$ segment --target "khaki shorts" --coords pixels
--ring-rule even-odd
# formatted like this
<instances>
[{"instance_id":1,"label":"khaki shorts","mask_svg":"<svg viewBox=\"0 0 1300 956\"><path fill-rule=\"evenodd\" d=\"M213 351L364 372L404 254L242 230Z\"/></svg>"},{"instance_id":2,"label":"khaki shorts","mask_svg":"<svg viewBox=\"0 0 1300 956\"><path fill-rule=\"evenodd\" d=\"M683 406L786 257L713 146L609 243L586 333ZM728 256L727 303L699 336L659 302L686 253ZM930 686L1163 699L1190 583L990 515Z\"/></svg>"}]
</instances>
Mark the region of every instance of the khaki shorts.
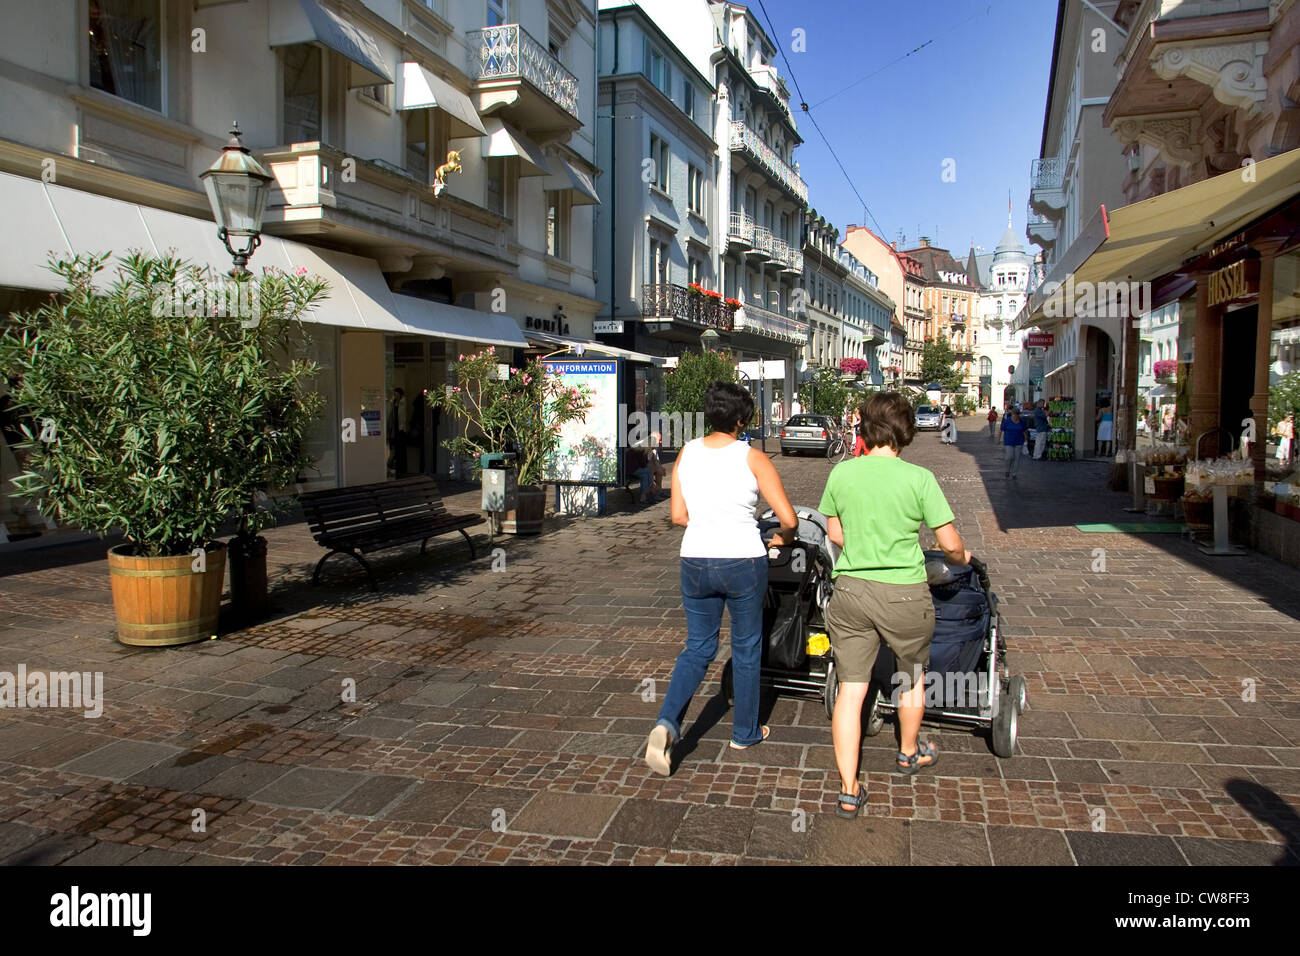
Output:
<instances>
[{"instance_id":1,"label":"khaki shorts","mask_svg":"<svg viewBox=\"0 0 1300 956\"><path fill-rule=\"evenodd\" d=\"M835 578L833 595L825 614L839 680L845 682L869 682L882 639L895 654L898 671L907 672L910 681L919 669L928 666L934 627L934 611L928 584L891 584L872 581L841 574Z\"/></svg>"}]
</instances>

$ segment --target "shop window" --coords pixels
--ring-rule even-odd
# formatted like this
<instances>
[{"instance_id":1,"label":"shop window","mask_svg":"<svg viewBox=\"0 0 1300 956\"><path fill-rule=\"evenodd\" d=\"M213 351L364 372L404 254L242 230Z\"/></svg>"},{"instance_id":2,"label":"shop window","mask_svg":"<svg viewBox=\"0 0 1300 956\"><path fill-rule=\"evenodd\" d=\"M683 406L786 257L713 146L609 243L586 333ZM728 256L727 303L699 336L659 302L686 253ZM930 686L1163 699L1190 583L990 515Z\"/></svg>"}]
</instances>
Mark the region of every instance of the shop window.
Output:
<instances>
[{"instance_id":1,"label":"shop window","mask_svg":"<svg viewBox=\"0 0 1300 956\"><path fill-rule=\"evenodd\" d=\"M162 5L160 0L90 0L88 11L88 26L90 86L159 112L163 110L164 59Z\"/></svg>"}]
</instances>

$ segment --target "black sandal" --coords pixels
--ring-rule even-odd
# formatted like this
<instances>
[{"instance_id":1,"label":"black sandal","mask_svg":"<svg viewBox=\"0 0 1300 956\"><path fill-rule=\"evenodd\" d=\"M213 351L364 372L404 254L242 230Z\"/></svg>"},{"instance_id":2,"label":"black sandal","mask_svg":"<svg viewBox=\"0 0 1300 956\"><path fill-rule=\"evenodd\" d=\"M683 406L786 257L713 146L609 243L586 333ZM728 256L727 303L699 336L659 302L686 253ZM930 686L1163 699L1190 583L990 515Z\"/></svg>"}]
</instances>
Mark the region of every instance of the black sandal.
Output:
<instances>
[{"instance_id":1,"label":"black sandal","mask_svg":"<svg viewBox=\"0 0 1300 956\"><path fill-rule=\"evenodd\" d=\"M860 784L858 793L855 795L841 792L838 796L836 811L838 816L849 819L855 819L861 806L865 799L865 793L863 788ZM853 811L845 810L843 806L845 803L853 805Z\"/></svg>"},{"instance_id":2,"label":"black sandal","mask_svg":"<svg viewBox=\"0 0 1300 956\"><path fill-rule=\"evenodd\" d=\"M898 773L910 776L915 775L919 770L929 768L937 764L938 754L932 744L928 741L923 745L919 744L916 752L911 755L907 755L899 751L896 758L899 765L897 771ZM920 765L919 760L926 757L932 758L926 763Z\"/></svg>"}]
</instances>

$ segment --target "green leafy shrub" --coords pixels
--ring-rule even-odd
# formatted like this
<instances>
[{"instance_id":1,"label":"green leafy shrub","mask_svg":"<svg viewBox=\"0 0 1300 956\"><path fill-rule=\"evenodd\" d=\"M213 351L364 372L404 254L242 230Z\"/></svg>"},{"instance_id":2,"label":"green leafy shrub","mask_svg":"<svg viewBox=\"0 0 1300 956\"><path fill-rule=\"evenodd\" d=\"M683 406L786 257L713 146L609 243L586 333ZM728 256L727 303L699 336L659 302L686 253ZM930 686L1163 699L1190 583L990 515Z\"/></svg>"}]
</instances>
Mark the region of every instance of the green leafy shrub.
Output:
<instances>
[{"instance_id":1,"label":"green leafy shrub","mask_svg":"<svg viewBox=\"0 0 1300 956\"><path fill-rule=\"evenodd\" d=\"M800 385L798 391L798 397L801 408L808 413L828 415L838 419L843 416L855 393L849 383L845 382L838 370L823 366L817 366L811 378Z\"/></svg>"},{"instance_id":2,"label":"green leafy shrub","mask_svg":"<svg viewBox=\"0 0 1300 956\"><path fill-rule=\"evenodd\" d=\"M591 408L589 389L564 383L563 376L550 373L540 360L534 359L521 369L511 368L504 380L499 373L500 359L493 346L474 355L462 356L452 365L456 384L431 397L434 404L464 422L464 433L442 443L453 455L471 460L476 477L480 471L479 455L504 451L511 442L517 450L517 478L519 486L532 486L542 483L544 463L559 450L561 426L571 421L582 420Z\"/></svg>"},{"instance_id":3,"label":"green leafy shrub","mask_svg":"<svg viewBox=\"0 0 1300 956\"><path fill-rule=\"evenodd\" d=\"M30 456L14 487L58 521L101 534L121 530L138 555L182 555L209 543L229 516L239 517L242 533L253 534L275 520L275 506L266 506L264 494L289 487L312 461L302 452L302 440L321 407L321 396L305 391L316 365L292 358L307 341L300 319L326 294L323 281L271 271L246 279L230 297L231 283L180 259L132 254L122 260L111 283L102 281L107 254L51 261L51 269L65 280L65 288L32 313L18 314L0 339L0 371L19 379L14 403L36 423L36 432L24 425ZM227 315L212 302L244 301L252 315ZM161 290L188 290L176 303Z\"/></svg>"},{"instance_id":4,"label":"green leafy shrub","mask_svg":"<svg viewBox=\"0 0 1300 956\"><path fill-rule=\"evenodd\" d=\"M680 414L684 420L693 421L696 414L703 412L705 391L714 381L739 382L739 376L737 364L729 353L706 349L700 351L688 351L681 355L676 368L664 370L664 385L665 397L663 411L669 414ZM711 430L706 423L706 433Z\"/></svg>"}]
</instances>

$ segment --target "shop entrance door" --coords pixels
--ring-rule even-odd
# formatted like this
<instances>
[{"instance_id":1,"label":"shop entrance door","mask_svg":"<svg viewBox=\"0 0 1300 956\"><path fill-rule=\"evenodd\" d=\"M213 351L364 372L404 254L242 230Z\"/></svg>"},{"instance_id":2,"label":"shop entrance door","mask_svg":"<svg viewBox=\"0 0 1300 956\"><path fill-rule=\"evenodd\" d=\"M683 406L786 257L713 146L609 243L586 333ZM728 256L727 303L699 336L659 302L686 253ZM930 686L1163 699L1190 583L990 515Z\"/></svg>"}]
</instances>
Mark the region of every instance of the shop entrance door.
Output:
<instances>
[{"instance_id":1,"label":"shop entrance door","mask_svg":"<svg viewBox=\"0 0 1300 956\"><path fill-rule=\"evenodd\" d=\"M1223 320L1223 348L1220 417L1220 426L1232 436L1232 445L1227 444L1227 437L1221 435L1219 453L1224 454L1239 446L1244 420L1251 417L1250 400L1254 392L1256 339L1258 319L1258 306L1252 306L1225 313Z\"/></svg>"},{"instance_id":2,"label":"shop entrance door","mask_svg":"<svg viewBox=\"0 0 1300 956\"><path fill-rule=\"evenodd\" d=\"M388 474L390 479L419 475L434 477L446 471L446 450L441 447L443 425L441 413L433 407L429 397L439 393L445 384L445 344L442 340L408 336L389 336L386 349L389 389L386 422L386 439L388 446Z\"/></svg>"}]
</instances>

